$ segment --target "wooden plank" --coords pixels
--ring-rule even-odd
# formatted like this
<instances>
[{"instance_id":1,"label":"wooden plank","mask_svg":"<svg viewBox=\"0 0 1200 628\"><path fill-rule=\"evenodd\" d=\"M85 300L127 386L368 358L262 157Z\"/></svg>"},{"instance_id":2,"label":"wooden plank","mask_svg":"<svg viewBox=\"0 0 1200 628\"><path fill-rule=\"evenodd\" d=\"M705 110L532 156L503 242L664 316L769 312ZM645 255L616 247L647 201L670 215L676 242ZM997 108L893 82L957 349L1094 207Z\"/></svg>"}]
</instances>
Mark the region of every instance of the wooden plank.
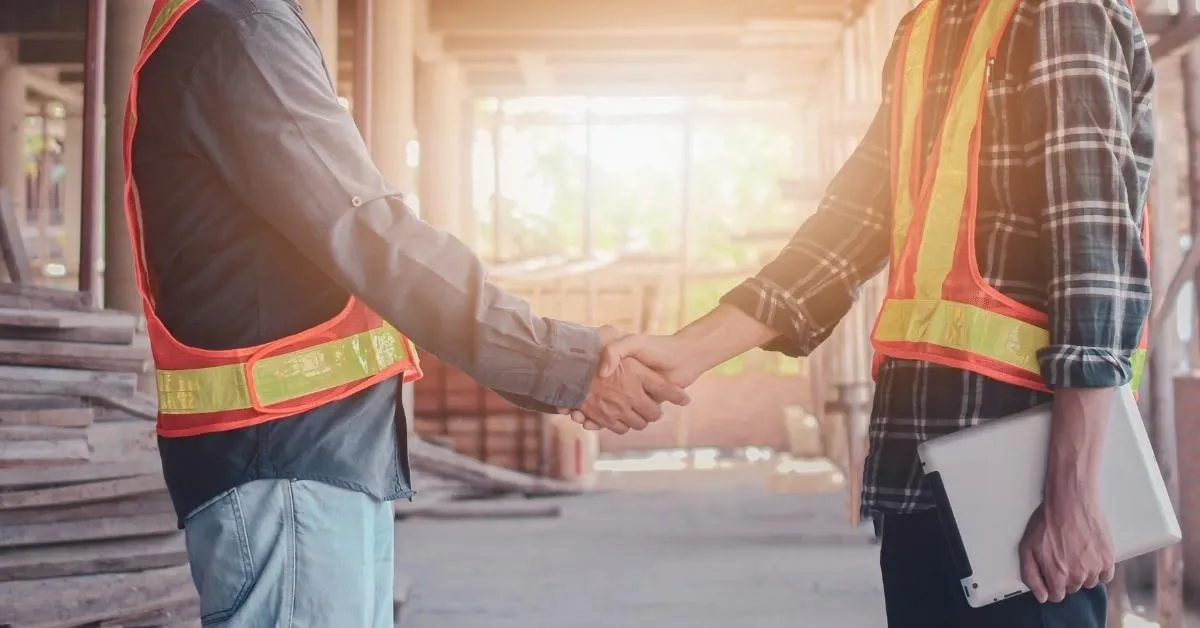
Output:
<instances>
[{"instance_id":1,"label":"wooden plank","mask_svg":"<svg viewBox=\"0 0 1200 628\"><path fill-rule=\"evenodd\" d=\"M134 342L135 332L132 327L128 328L113 327L109 328L99 327L92 327L57 329L26 328L7 326L0 326L0 338L5 338L23 340L36 340L62 342L74 342L119 345L128 345Z\"/></svg>"},{"instance_id":2,"label":"wooden plank","mask_svg":"<svg viewBox=\"0 0 1200 628\"><path fill-rule=\"evenodd\" d=\"M87 461L91 455L86 439L77 440L16 440L10 441L0 440L0 465L7 465L13 463L34 462L60 462Z\"/></svg>"},{"instance_id":3,"label":"wooden plank","mask_svg":"<svg viewBox=\"0 0 1200 628\"><path fill-rule=\"evenodd\" d=\"M514 500L472 500L429 504L425 505L420 503L398 503L396 513L398 517L426 518L451 520L456 519L499 519L522 518L555 518L561 516L561 507L556 504L540 501Z\"/></svg>"},{"instance_id":4,"label":"wooden plank","mask_svg":"<svg viewBox=\"0 0 1200 628\"><path fill-rule=\"evenodd\" d=\"M137 375L130 373L117 373L82 370L20 366L0 366L0 393L14 393L30 395L51 395L87 397L96 396L108 396L117 397L133 395L137 385Z\"/></svg>"},{"instance_id":5,"label":"wooden plank","mask_svg":"<svg viewBox=\"0 0 1200 628\"><path fill-rule=\"evenodd\" d=\"M97 311L91 306L86 294L54 288L23 284L0 283L0 307L55 309L59 308L80 311Z\"/></svg>"},{"instance_id":6,"label":"wooden plank","mask_svg":"<svg viewBox=\"0 0 1200 628\"><path fill-rule=\"evenodd\" d=\"M20 425L14 426L0 425L0 441L46 441L82 439L86 441L87 430L76 427L58 427L34 425Z\"/></svg>"},{"instance_id":7,"label":"wooden plank","mask_svg":"<svg viewBox=\"0 0 1200 628\"><path fill-rule=\"evenodd\" d=\"M470 458L428 443L418 438L409 438L410 456L413 468L433 474L455 479L479 488L486 488L490 490L514 492L532 495L578 494L587 490L575 483L533 476L485 464Z\"/></svg>"},{"instance_id":8,"label":"wooden plank","mask_svg":"<svg viewBox=\"0 0 1200 628\"><path fill-rule=\"evenodd\" d=\"M139 393L128 395L97 395L92 397L93 401L108 407L124 411L135 417L153 421L157 419L158 404L156 398Z\"/></svg>"},{"instance_id":9,"label":"wooden plank","mask_svg":"<svg viewBox=\"0 0 1200 628\"><path fill-rule=\"evenodd\" d=\"M136 538L166 534L176 531L178 519L174 513L152 515L141 515L44 523L9 525L0 527L0 548L14 548L111 539ZM0 551L0 558L5 554Z\"/></svg>"},{"instance_id":10,"label":"wooden plank","mask_svg":"<svg viewBox=\"0 0 1200 628\"><path fill-rule=\"evenodd\" d=\"M66 407L62 408L20 410L6 410L0 409L0 429L10 426L40 426L66 428L83 428L92 424L96 412L90 408L78 408Z\"/></svg>"},{"instance_id":11,"label":"wooden plank","mask_svg":"<svg viewBox=\"0 0 1200 628\"><path fill-rule=\"evenodd\" d=\"M73 409L88 408L88 403L77 396L66 396L38 394L0 393L0 411L21 411L44 410Z\"/></svg>"},{"instance_id":12,"label":"wooden plank","mask_svg":"<svg viewBox=\"0 0 1200 628\"><path fill-rule=\"evenodd\" d=\"M64 429L90 426L97 412L90 408L57 408L55 409L0 409L0 433L20 427L33 427L40 426L49 429Z\"/></svg>"},{"instance_id":13,"label":"wooden plank","mask_svg":"<svg viewBox=\"0 0 1200 628\"><path fill-rule=\"evenodd\" d=\"M52 488L47 488L0 493L0 509L19 509L58 505L90 503L165 490L165 484L162 475L146 475L112 480Z\"/></svg>"},{"instance_id":14,"label":"wooden plank","mask_svg":"<svg viewBox=\"0 0 1200 628\"><path fill-rule=\"evenodd\" d=\"M155 492L120 499L84 504L75 504L16 510L0 511L0 526L12 526L34 524L47 524L94 519L174 514L174 508L169 495L165 492Z\"/></svg>"},{"instance_id":15,"label":"wooden plank","mask_svg":"<svg viewBox=\"0 0 1200 628\"><path fill-rule=\"evenodd\" d=\"M132 334L136 324L136 319L128 313L112 311L101 311L89 312L55 309L0 308L0 327L9 327L47 329L114 328L128 328Z\"/></svg>"},{"instance_id":16,"label":"wooden plank","mask_svg":"<svg viewBox=\"0 0 1200 628\"><path fill-rule=\"evenodd\" d=\"M11 196L14 192L7 190L0 190L0 255L3 259L9 277L11 281L21 284L29 283L33 278L28 255L24 243L20 228L20 224L15 215Z\"/></svg>"},{"instance_id":17,"label":"wooden plank","mask_svg":"<svg viewBox=\"0 0 1200 628\"><path fill-rule=\"evenodd\" d=\"M175 605L195 595L189 567L183 565L164 569L40 580L10 582L0 589L0 617L14 626L22 628L68 628L134 614L148 614L158 609Z\"/></svg>"},{"instance_id":18,"label":"wooden plank","mask_svg":"<svg viewBox=\"0 0 1200 628\"><path fill-rule=\"evenodd\" d=\"M119 461L134 458L143 458L157 455L157 438L155 424L140 420L97 423L88 428L88 438L92 453L91 460L98 462Z\"/></svg>"},{"instance_id":19,"label":"wooden plank","mask_svg":"<svg viewBox=\"0 0 1200 628\"><path fill-rule=\"evenodd\" d=\"M170 605L147 614L129 615L100 623L96 628L201 628L199 600L194 595L190 598Z\"/></svg>"},{"instance_id":20,"label":"wooden plank","mask_svg":"<svg viewBox=\"0 0 1200 628\"><path fill-rule=\"evenodd\" d=\"M137 373L145 372L152 362L148 349L144 347L31 340L0 339L0 362L14 365L56 367Z\"/></svg>"},{"instance_id":21,"label":"wooden plank","mask_svg":"<svg viewBox=\"0 0 1200 628\"><path fill-rule=\"evenodd\" d=\"M30 469L0 469L0 489L43 487L157 474L161 473L161 462L157 456L142 455L130 457L120 461L63 465L48 468Z\"/></svg>"}]
</instances>

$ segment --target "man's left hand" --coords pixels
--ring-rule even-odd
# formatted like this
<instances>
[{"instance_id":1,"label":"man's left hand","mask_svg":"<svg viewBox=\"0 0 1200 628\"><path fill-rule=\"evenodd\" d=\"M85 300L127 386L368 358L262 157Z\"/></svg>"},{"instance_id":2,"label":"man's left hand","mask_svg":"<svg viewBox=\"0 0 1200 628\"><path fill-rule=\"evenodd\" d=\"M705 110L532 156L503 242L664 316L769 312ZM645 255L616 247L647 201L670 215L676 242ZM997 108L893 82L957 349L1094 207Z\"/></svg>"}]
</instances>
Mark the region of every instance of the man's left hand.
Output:
<instances>
[{"instance_id":1,"label":"man's left hand","mask_svg":"<svg viewBox=\"0 0 1200 628\"><path fill-rule=\"evenodd\" d=\"M1067 595L1111 581L1115 571L1113 551L1104 513L1099 500L1099 467L1108 420L1111 415L1115 389L1064 389L1057 390L1054 398L1043 505L1033 513L1019 548L1023 579L1039 602L1062 602Z\"/></svg>"}]
</instances>

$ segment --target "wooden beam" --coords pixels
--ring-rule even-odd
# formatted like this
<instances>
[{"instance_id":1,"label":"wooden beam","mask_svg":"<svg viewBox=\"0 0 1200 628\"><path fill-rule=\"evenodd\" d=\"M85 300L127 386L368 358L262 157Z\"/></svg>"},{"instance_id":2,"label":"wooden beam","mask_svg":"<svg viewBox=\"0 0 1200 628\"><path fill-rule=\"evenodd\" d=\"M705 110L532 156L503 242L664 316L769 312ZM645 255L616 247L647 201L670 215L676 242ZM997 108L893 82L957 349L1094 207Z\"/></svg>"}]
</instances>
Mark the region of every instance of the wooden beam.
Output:
<instances>
[{"instance_id":1,"label":"wooden beam","mask_svg":"<svg viewBox=\"0 0 1200 628\"><path fill-rule=\"evenodd\" d=\"M82 34L86 27L86 3L75 0L0 0L0 34L43 35Z\"/></svg>"},{"instance_id":2,"label":"wooden beam","mask_svg":"<svg viewBox=\"0 0 1200 628\"><path fill-rule=\"evenodd\" d=\"M26 85L28 89L37 93L43 97L59 101L69 106L81 106L83 101L83 94L79 91L50 78L31 72L26 72Z\"/></svg>"},{"instance_id":3,"label":"wooden beam","mask_svg":"<svg viewBox=\"0 0 1200 628\"><path fill-rule=\"evenodd\" d=\"M1176 58L1191 48L1200 38L1200 16L1181 17L1150 46L1151 54L1155 63L1162 63Z\"/></svg>"},{"instance_id":4,"label":"wooden beam","mask_svg":"<svg viewBox=\"0 0 1200 628\"><path fill-rule=\"evenodd\" d=\"M751 22L775 21L789 23L800 20L844 21L847 3L829 1L798 4L793 0L759 0L755 2L731 2L727 0L661 0L651 3L640 0L575 0L569 3L558 0L439 0L430 4L430 27L435 32L471 32L604 31L627 32L650 31L682 32L745 25Z\"/></svg>"},{"instance_id":5,"label":"wooden beam","mask_svg":"<svg viewBox=\"0 0 1200 628\"><path fill-rule=\"evenodd\" d=\"M660 53L693 54L706 52L725 53L736 51L756 51L790 53L805 52L828 55L828 46L839 41L840 25L831 21L816 21L817 29L783 34L751 33L733 30L721 31L689 32L617 33L610 32L566 33L448 33L443 40L446 52L453 55L474 54L513 54L521 52L540 52L550 54L580 52L598 53L617 56Z\"/></svg>"},{"instance_id":6,"label":"wooden beam","mask_svg":"<svg viewBox=\"0 0 1200 628\"><path fill-rule=\"evenodd\" d=\"M1147 36L1160 36L1172 27L1177 19L1179 15L1159 11L1155 12L1143 12L1139 11L1138 17L1144 31Z\"/></svg>"},{"instance_id":7,"label":"wooden beam","mask_svg":"<svg viewBox=\"0 0 1200 628\"><path fill-rule=\"evenodd\" d=\"M85 56L85 40L80 36L78 37L56 38L52 39L44 38L20 38L18 45L18 62L23 65L60 64L82 64Z\"/></svg>"}]
</instances>

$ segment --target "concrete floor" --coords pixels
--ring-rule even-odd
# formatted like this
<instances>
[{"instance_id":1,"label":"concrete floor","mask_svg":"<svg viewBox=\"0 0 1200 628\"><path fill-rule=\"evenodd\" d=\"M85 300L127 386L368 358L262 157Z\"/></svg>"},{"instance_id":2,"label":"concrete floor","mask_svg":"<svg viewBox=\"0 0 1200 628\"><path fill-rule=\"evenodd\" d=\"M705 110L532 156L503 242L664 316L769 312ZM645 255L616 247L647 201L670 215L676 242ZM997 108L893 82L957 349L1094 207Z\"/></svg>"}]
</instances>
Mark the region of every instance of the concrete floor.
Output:
<instances>
[{"instance_id":1,"label":"concrete floor","mask_svg":"<svg viewBox=\"0 0 1200 628\"><path fill-rule=\"evenodd\" d=\"M402 628L727 628L733 624L758 628L878 628L884 625L876 546L870 544L869 530L848 530L843 493L773 496L766 491L766 465L750 468L629 473L604 478L607 485L621 490L559 500L564 514L556 519L489 521L408 521L398 531L399 568L413 580L409 601L401 618Z\"/></svg>"}]
</instances>

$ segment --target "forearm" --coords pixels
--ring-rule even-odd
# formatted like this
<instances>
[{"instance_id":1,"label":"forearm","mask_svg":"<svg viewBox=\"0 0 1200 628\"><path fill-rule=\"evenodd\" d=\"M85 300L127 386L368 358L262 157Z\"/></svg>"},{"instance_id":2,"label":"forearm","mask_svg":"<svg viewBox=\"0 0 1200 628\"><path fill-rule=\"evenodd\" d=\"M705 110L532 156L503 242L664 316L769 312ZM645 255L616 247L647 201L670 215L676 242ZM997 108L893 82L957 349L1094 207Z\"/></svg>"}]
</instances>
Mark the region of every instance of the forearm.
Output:
<instances>
[{"instance_id":1,"label":"forearm","mask_svg":"<svg viewBox=\"0 0 1200 628\"><path fill-rule=\"evenodd\" d=\"M593 376L600 349L599 335L593 329L536 315L527 302L488 282L484 263L460 240L419 220L393 198L385 198L344 215L329 233L349 234L341 239L333 238L309 249L334 251L327 267L336 279L412 339L421 348L462 371L488 388L528 398L551 407L575 407L581 403Z\"/></svg>"},{"instance_id":2,"label":"forearm","mask_svg":"<svg viewBox=\"0 0 1200 628\"><path fill-rule=\"evenodd\" d=\"M1108 421L1111 414L1116 388L1091 388L1087 389L1059 389L1054 398L1047 472L1045 487L1045 504L1052 509L1091 501L1097 498L1099 467Z\"/></svg>"},{"instance_id":3,"label":"forearm","mask_svg":"<svg viewBox=\"0 0 1200 628\"><path fill-rule=\"evenodd\" d=\"M705 372L749 350L763 345L778 337L778 332L732 305L721 304L711 312L680 330L675 335L683 340L688 352L689 370L694 370L696 374Z\"/></svg>"}]
</instances>

